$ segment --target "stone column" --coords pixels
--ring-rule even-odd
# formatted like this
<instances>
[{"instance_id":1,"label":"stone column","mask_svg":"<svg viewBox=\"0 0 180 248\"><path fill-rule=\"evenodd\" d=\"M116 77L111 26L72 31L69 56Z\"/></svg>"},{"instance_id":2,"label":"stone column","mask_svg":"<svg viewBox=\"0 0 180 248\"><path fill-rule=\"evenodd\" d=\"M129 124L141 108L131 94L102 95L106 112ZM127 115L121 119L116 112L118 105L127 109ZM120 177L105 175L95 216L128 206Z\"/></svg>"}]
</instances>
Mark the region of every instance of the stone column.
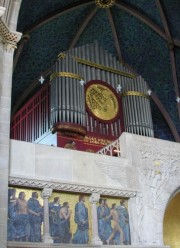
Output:
<instances>
[{"instance_id":1,"label":"stone column","mask_svg":"<svg viewBox=\"0 0 180 248\"><path fill-rule=\"evenodd\" d=\"M2 6L6 8L6 11L2 18L3 22L6 23L6 24L10 30L16 30L17 25L17 21L22 0L7 0L3 1L5 0L0 0L0 6Z\"/></svg>"},{"instance_id":2,"label":"stone column","mask_svg":"<svg viewBox=\"0 0 180 248\"><path fill-rule=\"evenodd\" d=\"M9 151L10 147L9 145L10 123L11 99L12 78L13 58L14 50L18 41L20 40L21 34L16 32L10 32L9 30L3 22L0 17L0 190L0 217L1 215L0 222L0 248L7 248L7 226L8 192L8 187L9 165Z\"/></svg>"},{"instance_id":3,"label":"stone column","mask_svg":"<svg viewBox=\"0 0 180 248\"><path fill-rule=\"evenodd\" d=\"M50 188L44 188L41 194L42 198L43 198L44 214L44 218L43 233L43 237L42 239L44 243L53 243L53 241L49 233L49 204L48 200L52 194L52 189Z\"/></svg>"},{"instance_id":4,"label":"stone column","mask_svg":"<svg viewBox=\"0 0 180 248\"><path fill-rule=\"evenodd\" d=\"M97 193L93 193L90 197L89 201L90 201L92 208L92 244L95 245L102 245L102 241L100 239L98 235L98 227L97 210L97 204L99 200L100 196L101 195Z\"/></svg>"}]
</instances>

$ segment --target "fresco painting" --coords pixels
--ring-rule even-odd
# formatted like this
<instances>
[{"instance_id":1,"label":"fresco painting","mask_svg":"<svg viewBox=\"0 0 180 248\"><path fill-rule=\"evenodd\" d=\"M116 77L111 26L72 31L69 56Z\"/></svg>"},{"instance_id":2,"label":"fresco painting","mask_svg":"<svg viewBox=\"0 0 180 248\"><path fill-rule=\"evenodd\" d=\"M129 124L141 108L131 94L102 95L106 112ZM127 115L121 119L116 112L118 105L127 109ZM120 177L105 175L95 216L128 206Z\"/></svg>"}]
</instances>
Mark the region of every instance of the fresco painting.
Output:
<instances>
[{"instance_id":1,"label":"fresco painting","mask_svg":"<svg viewBox=\"0 0 180 248\"><path fill-rule=\"evenodd\" d=\"M89 196L85 195L70 193L58 192L54 192L49 200L50 224L50 234L54 241L54 243L64 243L85 244L90 243L92 230L91 228L92 224L91 219L92 219L91 214L91 205L89 201Z\"/></svg>"},{"instance_id":2,"label":"fresco painting","mask_svg":"<svg viewBox=\"0 0 180 248\"><path fill-rule=\"evenodd\" d=\"M97 207L98 229L98 233L101 240L102 240L103 244L120 245L131 245L130 236L129 216L128 211L127 200L121 199L104 198L100 198L99 203Z\"/></svg>"},{"instance_id":3,"label":"fresco painting","mask_svg":"<svg viewBox=\"0 0 180 248\"><path fill-rule=\"evenodd\" d=\"M49 199L49 231L54 243L90 244L92 239L92 221L91 204L89 201L89 195L63 192L53 192L52 196ZM29 242L42 242L43 230L43 201L40 190L26 189L11 187L8 192L8 241ZM97 205L97 218L99 236L103 244L120 245L130 245L130 231L128 209L128 201L120 198L102 197Z\"/></svg>"}]
</instances>

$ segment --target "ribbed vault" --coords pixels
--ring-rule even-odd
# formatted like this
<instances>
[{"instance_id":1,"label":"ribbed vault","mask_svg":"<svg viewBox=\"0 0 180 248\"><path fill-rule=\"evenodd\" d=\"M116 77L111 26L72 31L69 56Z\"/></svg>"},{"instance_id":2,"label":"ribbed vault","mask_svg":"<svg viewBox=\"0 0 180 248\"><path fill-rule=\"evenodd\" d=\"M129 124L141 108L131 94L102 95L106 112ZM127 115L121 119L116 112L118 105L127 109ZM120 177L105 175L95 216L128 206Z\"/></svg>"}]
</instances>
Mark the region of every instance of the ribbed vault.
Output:
<instances>
[{"instance_id":1,"label":"ribbed vault","mask_svg":"<svg viewBox=\"0 0 180 248\"><path fill-rule=\"evenodd\" d=\"M93 42L98 40L99 45L118 58L120 62L126 65L134 72L143 76L153 93L151 98L155 104L152 103L153 119L155 127L161 122L163 123L167 122L171 131L167 130L169 137L173 134L173 138L168 139L179 141L180 123L180 103L178 103L180 86L180 46L180 17L177 10L180 9L180 2L177 0L172 1L168 0L116 0L116 3L110 8L100 8L96 6L95 1L79 0L46 0L23 0L21 6L18 22L18 31L22 32L24 36L20 42L14 58L14 65L13 86L12 93L13 97L12 101L13 105L12 112L14 113L40 86L38 79L41 74L48 79L52 66L60 52L78 46ZM160 111L157 111L157 105Z\"/></svg>"}]
</instances>

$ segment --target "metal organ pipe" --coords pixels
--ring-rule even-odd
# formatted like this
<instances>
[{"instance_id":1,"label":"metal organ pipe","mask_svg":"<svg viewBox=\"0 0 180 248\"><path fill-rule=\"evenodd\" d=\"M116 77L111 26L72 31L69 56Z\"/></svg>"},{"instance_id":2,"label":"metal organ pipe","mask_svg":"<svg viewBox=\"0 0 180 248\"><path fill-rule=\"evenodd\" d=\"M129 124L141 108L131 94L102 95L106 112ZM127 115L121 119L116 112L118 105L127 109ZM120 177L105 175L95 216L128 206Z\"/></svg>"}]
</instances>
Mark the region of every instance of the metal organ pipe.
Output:
<instances>
[{"instance_id":1,"label":"metal organ pipe","mask_svg":"<svg viewBox=\"0 0 180 248\"><path fill-rule=\"evenodd\" d=\"M148 88L146 83L144 79L140 76L136 78L128 81L125 86L122 94L123 98L123 105L124 117L125 131L146 136L152 137L154 136L152 120L151 112L150 107L150 102L149 97L147 93Z\"/></svg>"},{"instance_id":2,"label":"metal organ pipe","mask_svg":"<svg viewBox=\"0 0 180 248\"><path fill-rule=\"evenodd\" d=\"M81 75L80 66L74 57L78 55L77 48L71 50L66 53L62 53L53 68L53 73L51 76L51 123L55 131L61 131L62 128L67 129L66 131L70 132L73 130L72 125L78 125L83 127L82 131L84 134L85 126L85 106L84 87L79 82L83 76ZM80 128L77 128L79 133Z\"/></svg>"}]
</instances>

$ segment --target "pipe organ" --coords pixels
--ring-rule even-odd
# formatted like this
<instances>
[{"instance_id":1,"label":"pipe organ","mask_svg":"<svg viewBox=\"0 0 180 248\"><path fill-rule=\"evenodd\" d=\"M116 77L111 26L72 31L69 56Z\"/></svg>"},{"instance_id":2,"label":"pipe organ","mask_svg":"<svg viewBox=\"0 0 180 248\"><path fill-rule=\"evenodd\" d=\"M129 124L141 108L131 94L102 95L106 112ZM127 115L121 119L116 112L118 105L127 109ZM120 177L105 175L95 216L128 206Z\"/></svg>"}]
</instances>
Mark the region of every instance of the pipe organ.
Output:
<instances>
[{"instance_id":1,"label":"pipe organ","mask_svg":"<svg viewBox=\"0 0 180 248\"><path fill-rule=\"evenodd\" d=\"M147 84L141 76L134 75L115 58L96 43L77 47L59 54L58 59L53 68L53 72L51 76L51 123L53 127L53 132L58 132L59 140L69 137L81 140L90 136L100 138L104 137L112 141L118 138L124 130L128 132L149 136L153 136L153 130L151 113L149 99L147 93ZM122 87L122 92L118 92L118 87Z\"/></svg>"},{"instance_id":2,"label":"pipe organ","mask_svg":"<svg viewBox=\"0 0 180 248\"><path fill-rule=\"evenodd\" d=\"M62 147L80 150L95 152L118 138L121 134L124 131L141 135L153 137L153 128L147 84L141 76L134 75L129 69L124 66L114 57L96 43L92 43L60 53L56 62L52 68L52 74L50 78L50 100L49 97L49 86L48 89L46 104L38 107L45 115L48 120L45 131L51 128L52 133L56 133L57 139L57 146ZM41 121L38 121L35 114L29 107L33 104L29 101L13 118L11 129L11 138L18 139L18 134L21 134L20 140L36 142L36 140L42 140L42 132L39 132L41 137L34 136L34 128L38 122L38 127L43 126L45 121L38 115ZM33 96L34 102L41 94L37 93L37 96ZM22 113L26 113L27 119L22 118ZM23 131L20 131L21 127L23 127ZM32 118L27 117L31 114ZM26 137L32 137L27 140ZM44 141L43 144L48 143Z\"/></svg>"}]
</instances>

